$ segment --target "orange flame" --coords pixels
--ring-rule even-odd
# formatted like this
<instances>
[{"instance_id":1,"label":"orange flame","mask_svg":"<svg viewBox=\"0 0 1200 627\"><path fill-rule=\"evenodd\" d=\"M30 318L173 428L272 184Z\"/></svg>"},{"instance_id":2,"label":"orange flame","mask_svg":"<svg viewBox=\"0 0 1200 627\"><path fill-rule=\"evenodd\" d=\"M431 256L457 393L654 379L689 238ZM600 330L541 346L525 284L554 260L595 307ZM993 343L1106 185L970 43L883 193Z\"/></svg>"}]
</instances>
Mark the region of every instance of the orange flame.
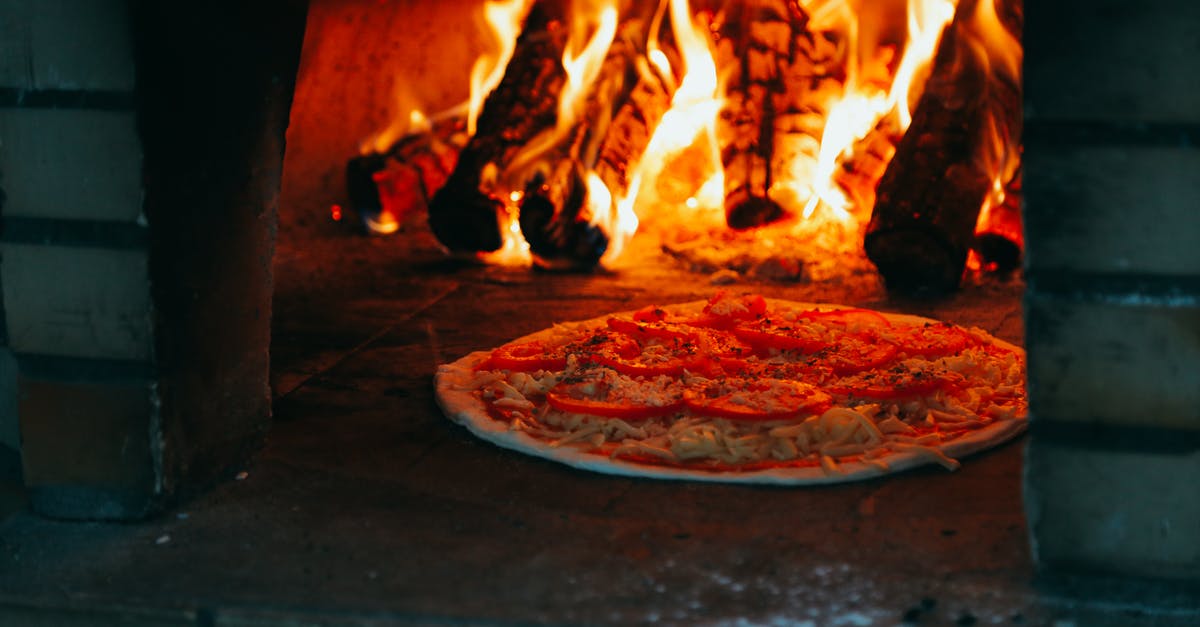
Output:
<instances>
[{"instance_id":1,"label":"orange flame","mask_svg":"<svg viewBox=\"0 0 1200 627\"><path fill-rule=\"evenodd\" d=\"M910 105L919 95L919 90L913 91L924 82L918 79L927 68L935 52L942 33L953 17L958 0L909 0L907 12L908 39L889 94L889 100L896 108L900 132L906 131L912 120Z\"/></svg>"},{"instance_id":2,"label":"orange flame","mask_svg":"<svg viewBox=\"0 0 1200 627\"><path fill-rule=\"evenodd\" d=\"M472 137L475 133L477 120L487 96L501 81L506 67L513 54L523 16L527 14L533 0L489 0L484 4L483 13L485 21L491 29L494 46L493 50L480 56L473 65L470 76L470 91L467 106L467 131Z\"/></svg>"},{"instance_id":3,"label":"orange flame","mask_svg":"<svg viewBox=\"0 0 1200 627\"><path fill-rule=\"evenodd\" d=\"M903 20L880 3L843 0L792 0L794 10L806 12L805 33L792 33L793 38L816 40L834 51L821 69L812 71L821 81L803 114L815 116L803 148L778 159L768 194L802 224L832 224L852 231L863 224L875 183L894 150L887 150L912 122L910 104L918 99L943 32L954 16L959 0L908 0ZM691 226L723 224L724 176L716 131L729 68L719 67L718 40L706 18L719 23L722 15L695 14L687 0L661 0L646 33L644 57L636 60L638 74L665 87L670 103L640 155L630 155L626 190L610 189L595 171L585 172L587 216L609 236L610 245L601 263L614 262L640 225L653 219ZM498 219L505 240L502 250L482 256L488 263L528 264L533 260L520 230L518 212L525 186L544 166L547 152L558 147L584 116L610 48L623 25L615 0L573 0L568 19L569 33L562 57L565 80L559 94L556 126L542 130L513 160L496 166L486 177L495 192L508 199ZM534 0L486 0L484 13L495 34L496 49L480 57L471 70L471 95L465 106L470 134L487 95L501 79L514 49L520 22ZM993 0L979 0L974 11L969 45L999 79L1020 84L1021 44L1002 25ZM1003 203L1004 187L1020 166L1016 133L1000 126L996 118L987 127L993 150L983 157L996 182L982 213ZM848 178L845 171L861 157L870 162L858 179ZM428 122L417 112L401 126L414 129ZM659 26L669 21L671 38L659 42Z\"/></svg>"},{"instance_id":4,"label":"orange flame","mask_svg":"<svg viewBox=\"0 0 1200 627\"><path fill-rule=\"evenodd\" d=\"M991 176L992 184L988 197L983 202L976 226L976 234L992 230L1021 247L1022 241L1019 206L1006 201L1006 189L1017 177L1020 165L1019 129L1007 128L1002 112L990 111L985 124L985 138L987 149L981 155L980 167ZM1023 52L1020 42L1005 26L998 15L993 0L980 0L971 19L969 44L989 75L989 86L1001 85L997 88L1020 89Z\"/></svg>"}]
</instances>

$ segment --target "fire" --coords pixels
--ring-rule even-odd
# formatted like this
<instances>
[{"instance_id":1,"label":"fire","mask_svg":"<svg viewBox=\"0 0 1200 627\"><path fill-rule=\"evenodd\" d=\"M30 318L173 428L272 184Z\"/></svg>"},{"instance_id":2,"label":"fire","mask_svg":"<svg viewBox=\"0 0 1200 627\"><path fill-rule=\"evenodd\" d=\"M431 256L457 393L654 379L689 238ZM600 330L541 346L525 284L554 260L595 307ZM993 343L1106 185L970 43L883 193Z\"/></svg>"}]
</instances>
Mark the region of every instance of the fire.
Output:
<instances>
[{"instance_id":1,"label":"fire","mask_svg":"<svg viewBox=\"0 0 1200 627\"><path fill-rule=\"evenodd\" d=\"M491 29L492 38L495 45L492 51L482 54L473 65L470 76L470 91L467 106L467 131L470 136L475 134L478 117L481 112L485 98L499 83L503 76L505 68L513 54L522 19L526 15L533 0L488 0L483 7L484 20Z\"/></svg>"},{"instance_id":2,"label":"fire","mask_svg":"<svg viewBox=\"0 0 1200 627\"><path fill-rule=\"evenodd\" d=\"M934 53L942 32L953 17L957 0L911 0L907 6L907 18L908 40L888 96L889 102L895 108L898 119L898 130L903 133L913 121L909 103L916 100L915 87L924 82L916 78L922 75Z\"/></svg>"},{"instance_id":3,"label":"fire","mask_svg":"<svg viewBox=\"0 0 1200 627\"><path fill-rule=\"evenodd\" d=\"M985 128L987 149L982 154L980 167L991 176L992 184L988 195L983 203L975 229L977 236L996 234L1020 248L1023 242L1019 204L1019 198L1009 198L1009 187L1019 188L1020 146L1020 128L1006 128L1001 112L990 111ZM989 87L1001 83L1013 86L1020 86L1023 51L1021 44L1005 26L997 14L993 0L979 0L970 23L970 46L989 76Z\"/></svg>"},{"instance_id":4,"label":"fire","mask_svg":"<svg viewBox=\"0 0 1200 627\"><path fill-rule=\"evenodd\" d=\"M581 223L599 230L606 239L601 263L612 264L638 229L698 229L736 226L727 214L734 189L741 199L748 193L761 220L735 229L777 224L792 235L834 229L848 245L858 246L874 201L875 187L910 123L944 32L959 12L971 9L966 44L997 80L1020 85L1021 44L1003 24L993 0L944 0L908 0L902 13L897 4L841 0L745 0L698 11L686 0L659 0L654 6L610 0L574 0L562 15L553 12L551 33L561 54L560 78L552 89L554 122L522 140L519 151L487 163L480 189L495 200L502 248L480 256L489 263L527 264L539 257L537 239L521 228L544 228L555 237ZM535 0L487 0L482 11L496 44L473 65L465 111L467 132L473 136L487 95L501 83L524 20ZM1006 195L1019 169L1019 129L1005 128L999 115L987 122L988 150L981 158L994 181L980 217L981 233L1006 203ZM606 141L617 120L631 105L645 129L617 129L639 140L617 168L605 160ZM729 128L738 132L745 158L731 177ZM398 128L413 130L428 127L429 123L416 109ZM397 136L391 128L368 142L378 151ZM532 200L540 201L538 216L523 220L520 211Z\"/></svg>"}]
</instances>

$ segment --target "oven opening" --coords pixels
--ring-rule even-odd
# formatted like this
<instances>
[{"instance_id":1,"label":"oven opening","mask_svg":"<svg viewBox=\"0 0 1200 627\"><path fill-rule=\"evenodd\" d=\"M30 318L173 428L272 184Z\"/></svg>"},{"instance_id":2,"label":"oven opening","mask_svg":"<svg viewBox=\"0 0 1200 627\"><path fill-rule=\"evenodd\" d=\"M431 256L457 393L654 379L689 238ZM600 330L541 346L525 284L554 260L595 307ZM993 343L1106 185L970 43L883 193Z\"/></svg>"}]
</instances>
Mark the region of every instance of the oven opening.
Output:
<instances>
[{"instance_id":1,"label":"oven opening","mask_svg":"<svg viewBox=\"0 0 1200 627\"><path fill-rule=\"evenodd\" d=\"M14 2L17 62L0 56L0 314L0 471L7 471L0 529L0 617L208 624L227 622L786 622L820 624L1188 624L1197 618L1196 425L1200 263L1195 248L1196 100L1178 51L1200 23L1196 10L1157 2L1118 10L1079 1L1026 7L1018 0L760 0L629 2L278 0L185 7L104 1L57 12L44 3ZM565 321L709 298L719 291L933 318L979 329L1028 350L1029 434L966 458L955 472L932 466L858 482L798 489L666 481L583 472L490 445L444 417L431 382L438 366Z\"/></svg>"}]
</instances>

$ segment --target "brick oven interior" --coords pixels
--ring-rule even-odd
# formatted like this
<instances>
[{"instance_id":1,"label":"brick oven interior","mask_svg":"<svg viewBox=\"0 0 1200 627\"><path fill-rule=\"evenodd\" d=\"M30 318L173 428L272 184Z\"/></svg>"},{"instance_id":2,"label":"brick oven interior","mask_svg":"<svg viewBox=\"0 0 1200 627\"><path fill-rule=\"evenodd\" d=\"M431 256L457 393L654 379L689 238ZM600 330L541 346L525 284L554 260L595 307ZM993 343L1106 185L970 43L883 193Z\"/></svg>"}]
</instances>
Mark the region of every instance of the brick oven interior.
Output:
<instances>
[{"instance_id":1,"label":"brick oven interior","mask_svg":"<svg viewBox=\"0 0 1200 627\"><path fill-rule=\"evenodd\" d=\"M1068 67L1065 50L1104 33L1117 44L1097 56L1148 90L1145 65L1125 60L1138 31L1091 2L1027 9L1027 203L1050 206L1043 218L1028 217L1030 257L1023 272L972 279L947 297L911 298L890 294L875 276L793 284L743 278L731 287L769 296L922 315L982 329L1031 350L1031 377L1042 376L1042 429L967 460L957 472L927 468L854 484L798 489L642 480L586 473L493 447L446 420L434 403L431 376L437 365L562 321L711 296L716 288L708 274L689 272L639 240L617 268L587 273L555 273L480 264L446 255L418 215L389 237L366 237L352 220L331 220L329 206L345 202L344 167L362 139L385 123L404 99L418 97L432 111L459 101L467 88L444 77L464 74L479 46L469 15L477 2L311 0L302 42L259 11L206 8L182 40L233 15L266 33L263 46L298 48L285 155L271 162L271 129L283 129L273 68L288 68L287 51L240 75L249 93L275 99L229 134L263 133L264 141L201 141L219 124L199 125L181 146L167 141L162 102L222 86L219 74L198 74L215 83L160 92L125 84L23 84L20 71L0 75L0 200L3 304L9 320L0 355L0 472L0 624L146 624L645 623L1186 625L1200 619L1200 506L1191 480L1200 470L1195 364L1199 363L1194 204L1200 192L1183 174L1199 157L1179 138L1195 140L1200 94L1183 91L1182 104L1129 96L1126 84L1081 78L1068 95L1049 88ZM23 168L11 150L23 117L92 109L107 115L141 110L147 208L164 239L149 242L150 280L224 272L265 273L268 323L245 327L269 331L269 432L253 389L246 402L217 398L239 388L211 372L191 380L149 358L147 381L195 387L206 411L256 415L249 425L229 423L228 447L210 423L163 435L169 445L202 448L148 505L125 500L109 507L62 485L92 487L95 463L72 465L70 442L106 441L108 428L44 417L78 391L118 385L90 370L62 371L63 363L96 367L130 362L33 347L12 322L25 303L16 288L29 255L132 248L68 233L66 222L113 222L117 218L26 213L12 176ZM198 281L196 313L184 315L188 291L154 292L157 307L192 321L191 338L175 357L220 364L256 383L252 333L219 328L224 297L237 325L245 292ZM239 201L225 227L277 236L247 243L219 224L164 218L163 178L196 196L227 188ZM1114 203L1137 196L1103 182L1131 168L1165 192L1145 210L1159 220L1118 240ZM1133 402L1104 396L1104 376L1142 400L1165 384L1179 387L1154 409L1164 419L1125 420L1057 388L1086 389L1123 409ZM1164 27L1174 42L1200 32L1200 13L1190 4L1153 0L1136 28ZM217 163L194 146L242 146L250 165L229 167L229 180L174 168ZM132 28L161 28L182 16L134 4ZM221 44L215 58L263 52L252 44ZM275 1L273 7L299 24L305 2ZM139 58L139 82L171 70ZM27 105L24 94L69 99L75 104ZM44 16L33 4L9 3L32 23ZM138 44L143 56L172 37L162 33ZM207 93L175 118L205 114ZM101 470L101 498L122 480ZM243 357L221 356L221 346L251 347ZM162 268L173 247L188 258ZM1072 77L1101 71L1080 61ZM68 15L80 2L55 0ZM1097 195L1077 178L1113 192Z\"/></svg>"}]
</instances>

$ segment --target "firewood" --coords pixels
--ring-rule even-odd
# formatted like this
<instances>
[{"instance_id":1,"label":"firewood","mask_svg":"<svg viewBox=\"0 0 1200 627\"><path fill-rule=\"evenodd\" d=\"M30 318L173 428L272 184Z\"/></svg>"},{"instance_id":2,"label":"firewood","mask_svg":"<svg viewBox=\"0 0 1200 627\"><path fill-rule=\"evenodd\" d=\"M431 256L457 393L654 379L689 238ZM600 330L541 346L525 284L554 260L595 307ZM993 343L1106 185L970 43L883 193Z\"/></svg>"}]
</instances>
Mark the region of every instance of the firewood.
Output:
<instances>
[{"instance_id":1,"label":"firewood","mask_svg":"<svg viewBox=\"0 0 1200 627\"><path fill-rule=\"evenodd\" d=\"M455 165L459 153L466 141L463 120L456 118L441 121L431 128L403 136L383 153L368 153L348 161L345 174L350 207L371 232L373 223L399 222L410 214L426 211L433 194L442 187Z\"/></svg>"},{"instance_id":2,"label":"firewood","mask_svg":"<svg viewBox=\"0 0 1200 627\"><path fill-rule=\"evenodd\" d=\"M648 67L643 65L639 69L637 82L626 100L621 106L600 148L599 157L595 169L597 174L612 193L614 200L624 197L629 192L634 166L640 162L656 129L670 105L670 96L661 79L650 72Z\"/></svg>"},{"instance_id":3,"label":"firewood","mask_svg":"<svg viewBox=\"0 0 1200 627\"><path fill-rule=\"evenodd\" d=\"M1021 206L1022 200L1022 178L1019 171L1005 190L1004 200L1001 204L990 207L986 214L980 217L980 223L975 234L975 249L979 253L985 269L996 272L1009 272L1019 267L1023 245Z\"/></svg>"},{"instance_id":4,"label":"firewood","mask_svg":"<svg viewBox=\"0 0 1200 627\"><path fill-rule=\"evenodd\" d=\"M807 15L793 20L792 48L789 60L783 69L784 91L774 96L777 113L774 128L771 170L775 186L793 183L795 192L801 193L790 200L803 204L810 199L803 193L812 191L811 184L819 176L816 172L825 125L830 113L828 105L841 95L846 80L845 65L845 44L837 34L811 30Z\"/></svg>"},{"instance_id":5,"label":"firewood","mask_svg":"<svg viewBox=\"0 0 1200 627\"><path fill-rule=\"evenodd\" d=\"M775 144L776 102L772 95L785 91L781 70L788 62L796 22L801 20L792 12L801 10L786 0L747 0L731 11L718 31L722 46L721 57L738 59L737 69L730 78L718 126L718 140L721 146L725 180L725 208L727 225L736 229L746 229L776 221L785 215L784 209L768 195L772 182L771 164Z\"/></svg>"},{"instance_id":6,"label":"firewood","mask_svg":"<svg viewBox=\"0 0 1200 627\"><path fill-rule=\"evenodd\" d=\"M537 3L530 12L501 82L487 98L477 122L477 130L462 152L455 168L443 187L435 194L429 208L429 224L437 239L452 251L479 252L498 250L503 244L497 215L505 210L505 190L498 178L499 174L526 146L537 134L555 125L559 93L565 79L561 59L566 33L562 23L553 12L552 3Z\"/></svg>"},{"instance_id":7,"label":"firewood","mask_svg":"<svg viewBox=\"0 0 1200 627\"><path fill-rule=\"evenodd\" d=\"M669 97L661 79L654 75L644 61L648 29L658 24L651 17L655 3L645 3L621 22L617 36L608 51L597 79L589 88L582 114L555 147L542 158L543 166L539 176L530 178L525 188L520 213L521 228L537 264L543 268L584 269L594 267L607 248L610 236L599 227L593 211L614 211L613 204L629 191L631 170L641 159L654 129L669 105ZM589 198L585 172L594 171L610 192L611 200L607 206L597 206L598 199Z\"/></svg>"},{"instance_id":8,"label":"firewood","mask_svg":"<svg viewBox=\"0 0 1200 627\"><path fill-rule=\"evenodd\" d=\"M585 174L598 164L603 143L617 115L637 84L636 62L645 38L645 23L636 17L628 17L622 21L594 82L589 85L577 117L565 130L546 129L545 133L557 138L556 143L542 154L536 155L530 174L516 172L516 178L526 181L520 211L520 226L537 266L550 269L587 269L595 266L607 248L609 237L597 224L589 198Z\"/></svg>"},{"instance_id":9,"label":"firewood","mask_svg":"<svg viewBox=\"0 0 1200 627\"><path fill-rule=\"evenodd\" d=\"M1020 85L991 76L966 39L977 1L963 0L942 37L925 90L914 111L913 120L879 184L876 203L863 245L869 258L876 264L889 289L907 292L944 292L958 288L981 206L992 185L992 176L987 170L985 152L991 148L990 127L1015 138L1021 131ZM1016 2L997 3L1002 20L1018 41L1021 36L1021 15Z\"/></svg>"}]
</instances>

